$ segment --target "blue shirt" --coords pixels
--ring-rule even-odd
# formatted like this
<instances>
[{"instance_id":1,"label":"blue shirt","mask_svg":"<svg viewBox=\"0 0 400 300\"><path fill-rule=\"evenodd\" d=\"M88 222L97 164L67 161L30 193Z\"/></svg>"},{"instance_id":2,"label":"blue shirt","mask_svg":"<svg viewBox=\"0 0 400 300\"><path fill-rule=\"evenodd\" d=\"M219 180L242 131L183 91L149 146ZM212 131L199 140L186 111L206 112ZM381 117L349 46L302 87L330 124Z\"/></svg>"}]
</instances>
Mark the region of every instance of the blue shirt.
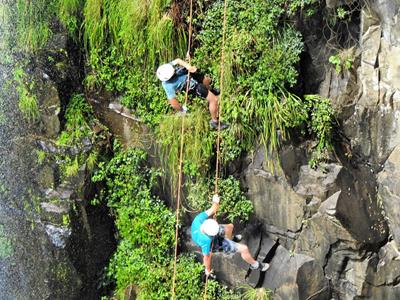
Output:
<instances>
[{"instance_id":1,"label":"blue shirt","mask_svg":"<svg viewBox=\"0 0 400 300\"><path fill-rule=\"evenodd\" d=\"M168 100L170 100L174 98L176 98L176 94L177 90L178 92L183 90L186 88L187 74L179 74L175 73L173 77L167 81L162 81L162 85L167 95ZM194 88L197 82L192 78L190 80L190 84L189 89L190 89ZM171 61L170 64L174 65Z\"/></svg>"},{"instance_id":2,"label":"blue shirt","mask_svg":"<svg viewBox=\"0 0 400 300\"><path fill-rule=\"evenodd\" d=\"M204 221L208 219L208 216L206 212L201 212L203 213L198 214L193 221L191 227L191 233L192 239L195 243L197 245L201 248L203 256L204 255L209 255L211 251L212 237L209 236L205 234L200 231L200 227L204 222Z\"/></svg>"}]
</instances>

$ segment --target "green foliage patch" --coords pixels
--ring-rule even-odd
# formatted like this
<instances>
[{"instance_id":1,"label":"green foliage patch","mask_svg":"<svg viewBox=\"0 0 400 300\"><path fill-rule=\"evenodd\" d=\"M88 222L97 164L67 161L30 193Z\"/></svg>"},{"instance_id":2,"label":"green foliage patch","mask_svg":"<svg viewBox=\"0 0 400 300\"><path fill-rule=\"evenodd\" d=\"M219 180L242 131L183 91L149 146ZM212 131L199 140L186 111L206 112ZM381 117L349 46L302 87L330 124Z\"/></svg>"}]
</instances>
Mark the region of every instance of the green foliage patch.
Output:
<instances>
[{"instance_id":1,"label":"green foliage patch","mask_svg":"<svg viewBox=\"0 0 400 300\"><path fill-rule=\"evenodd\" d=\"M36 0L34 1L18 0L16 2L16 11L15 15L16 21L16 25L15 29L17 34L16 44L17 48L30 52L35 51L43 47L49 38L52 32L51 31L50 24L55 15L57 0Z\"/></svg>"},{"instance_id":2,"label":"green foliage patch","mask_svg":"<svg viewBox=\"0 0 400 300\"><path fill-rule=\"evenodd\" d=\"M64 128L56 142L57 144L62 150L60 154L58 154L58 159L61 163L60 167L64 178L68 178L77 175L80 168L85 165L87 171L92 171L97 163L99 154L98 143L99 141L107 139L107 131L105 127L99 123L97 119L94 119L92 107L81 94L74 94L68 104L65 115L66 122ZM98 133L92 129L96 127L100 128ZM80 148L80 152L76 150Z\"/></svg>"},{"instance_id":3,"label":"green foliage patch","mask_svg":"<svg viewBox=\"0 0 400 300\"><path fill-rule=\"evenodd\" d=\"M24 117L24 118L30 122L33 122L39 119L40 115L39 107L37 98L33 91L35 85L33 81L30 81L27 75L23 69L19 68L14 71L14 80L19 97L18 106Z\"/></svg>"},{"instance_id":4,"label":"green foliage patch","mask_svg":"<svg viewBox=\"0 0 400 300\"><path fill-rule=\"evenodd\" d=\"M195 52L195 62L200 65L217 80L220 73L220 52L225 50L224 85L223 117L232 127L229 134L233 137L225 142L224 149L230 158L230 148L235 153L251 149L258 138L271 150L275 150L279 144L278 129L284 138L288 128L296 126L305 120L307 116L300 99L286 90L296 82L297 76L296 65L303 47L300 35L285 18L286 10L286 1L274 1L267 6L264 1L230 1L228 9L227 38L225 48L221 50L223 1L216 1L207 12L200 25L202 29L197 37L199 45ZM236 139L241 141L240 150L237 149Z\"/></svg>"},{"instance_id":5,"label":"green foliage patch","mask_svg":"<svg viewBox=\"0 0 400 300\"><path fill-rule=\"evenodd\" d=\"M72 37L78 38L82 20L82 13L84 0L58 0L57 15L66 28Z\"/></svg>"},{"instance_id":6,"label":"green foliage patch","mask_svg":"<svg viewBox=\"0 0 400 300\"><path fill-rule=\"evenodd\" d=\"M230 222L239 221L246 221L253 210L253 205L251 201L246 198L243 192L240 188L240 182L232 176L226 177L228 178L219 179L219 194L221 199L221 203L219 209L219 217ZM188 183L188 194L187 201L190 208L199 211L205 210L209 208L211 202L212 194L210 194L214 183L214 179L207 180L207 179L197 181L196 183Z\"/></svg>"},{"instance_id":7,"label":"green foliage patch","mask_svg":"<svg viewBox=\"0 0 400 300\"><path fill-rule=\"evenodd\" d=\"M155 76L155 69L159 63L171 60L177 56L182 56L186 46L186 38L183 27L173 20L176 16L172 7L174 5L170 0L150 1L141 0L132 2L125 0L118 1L110 0L101 1L97 0L89 0L85 2L84 13L84 38L89 60L89 65L91 70L86 79L87 88L104 87L109 91L123 95L123 104L129 108L134 109L138 115L151 124L157 124L160 115L165 114L167 105L164 94L160 89L159 83Z\"/></svg>"},{"instance_id":8,"label":"green foliage patch","mask_svg":"<svg viewBox=\"0 0 400 300\"><path fill-rule=\"evenodd\" d=\"M2 225L0 225L0 259L3 259L13 255L14 249L12 245L10 240L6 237L4 230L4 226Z\"/></svg>"}]
</instances>

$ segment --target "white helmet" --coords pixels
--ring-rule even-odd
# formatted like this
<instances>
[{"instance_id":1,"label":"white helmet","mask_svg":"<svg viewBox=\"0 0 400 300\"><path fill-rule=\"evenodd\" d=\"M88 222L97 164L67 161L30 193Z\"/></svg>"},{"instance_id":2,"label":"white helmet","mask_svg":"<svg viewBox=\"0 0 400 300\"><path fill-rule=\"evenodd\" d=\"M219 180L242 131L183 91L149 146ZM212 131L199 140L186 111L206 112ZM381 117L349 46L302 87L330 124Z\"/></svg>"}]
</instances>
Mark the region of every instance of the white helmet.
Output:
<instances>
[{"instance_id":1,"label":"white helmet","mask_svg":"<svg viewBox=\"0 0 400 300\"><path fill-rule=\"evenodd\" d=\"M169 64L164 64L158 67L157 71L156 72L157 77L162 81L166 81L170 79L174 74L175 70L173 66L172 65L168 63Z\"/></svg>"},{"instance_id":2,"label":"white helmet","mask_svg":"<svg viewBox=\"0 0 400 300\"><path fill-rule=\"evenodd\" d=\"M218 234L219 230L219 226L217 222L213 219L207 219L201 226L202 231L206 234L210 236L214 236Z\"/></svg>"}]
</instances>

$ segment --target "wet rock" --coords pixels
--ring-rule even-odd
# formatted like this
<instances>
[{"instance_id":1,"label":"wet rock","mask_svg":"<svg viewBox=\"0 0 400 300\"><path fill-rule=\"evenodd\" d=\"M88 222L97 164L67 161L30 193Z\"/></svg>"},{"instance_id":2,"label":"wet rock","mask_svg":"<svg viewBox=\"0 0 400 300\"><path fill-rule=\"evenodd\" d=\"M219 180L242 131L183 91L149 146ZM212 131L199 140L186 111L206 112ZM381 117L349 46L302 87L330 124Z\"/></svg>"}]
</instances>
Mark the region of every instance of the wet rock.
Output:
<instances>
[{"instance_id":1,"label":"wet rock","mask_svg":"<svg viewBox=\"0 0 400 300\"><path fill-rule=\"evenodd\" d=\"M56 146L54 142L50 141L38 140L37 139L36 144L40 150L44 151L48 153L56 154L60 152L60 151L57 146Z\"/></svg>"},{"instance_id":2,"label":"wet rock","mask_svg":"<svg viewBox=\"0 0 400 300\"><path fill-rule=\"evenodd\" d=\"M34 87L33 94L37 97L40 111L40 123L39 130L45 137L50 138L57 138L60 131L60 123L58 115L59 115L61 108L61 101L59 96L59 92L55 83L48 79L44 79L43 76L44 72L37 68L32 79L34 83ZM46 74L47 78L49 76Z\"/></svg>"},{"instance_id":3,"label":"wet rock","mask_svg":"<svg viewBox=\"0 0 400 300\"><path fill-rule=\"evenodd\" d=\"M399 92L400 80L398 69L400 65L398 58L400 54L398 39L399 25L398 12L395 8L400 5L394 1L377 1L370 6L368 5L361 9L361 23L360 48L355 48L354 63L353 68L342 76L337 76L333 73L327 74L325 81L321 86L321 93L331 99L339 113L339 118L343 126L343 130L349 141L354 152L358 153L366 160L371 161L374 169L378 169L400 140L400 122L399 118L400 110L400 103L396 96Z\"/></svg>"},{"instance_id":4,"label":"wet rock","mask_svg":"<svg viewBox=\"0 0 400 300\"><path fill-rule=\"evenodd\" d=\"M55 171L50 165L46 164L42 166L41 166L38 172L36 179L37 182L42 189L45 189L54 188L55 184Z\"/></svg>"},{"instance_id":5,"label":"wet rock","mask_svg":"<svg viewBox=\"0 0 400 300\"><path fill-rule=\"evenodd\" d=\"M108 108L118 113L121 113L123 109L123 106L118 102L111 102L108 106Z\"/></svg>"},{"instance_id":6,"label":"wet rock","mask_svg":"<svg viewBox=\"0 0 400 300\"><path fill-rule=\"evenodd\" d=\"M71 234L71 229L69 228L59 227L49 224L45 226L45 230L54 246L58 247L59 248L65 248L67 244L69 238Z\"/></svg>"}]
</instances>

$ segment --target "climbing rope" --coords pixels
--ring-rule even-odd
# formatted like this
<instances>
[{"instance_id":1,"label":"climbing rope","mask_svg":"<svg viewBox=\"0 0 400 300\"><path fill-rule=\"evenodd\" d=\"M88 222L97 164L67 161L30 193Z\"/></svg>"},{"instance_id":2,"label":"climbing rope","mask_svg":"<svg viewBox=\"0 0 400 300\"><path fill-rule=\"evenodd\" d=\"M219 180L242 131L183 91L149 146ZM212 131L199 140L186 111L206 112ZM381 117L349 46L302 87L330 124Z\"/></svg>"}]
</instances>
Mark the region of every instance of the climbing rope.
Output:
<instances>
[{"instance_id":1,"label":"climbing rope","mask_svg":"<svg viewBox=\"0 0 400 300\"><path fill-rule=\"evenodd\" d=\"M220 71L220 95L218 103L218 121L217 144L217 149L216 166L215 175L214 190L214 194L218 194L218 189L220 166L220 159L221 153L220 155L221 125L222 105L222 101L224 93L224 76L225 54L225 49L227 17L227 8L228 0L224 0L223 24L222 41L221 48ZM206 276L205 282L204 295L204 300L207 299L208 279L209 276ZM212 251L214 240L214 238L211 247L211 259L212 257ZM217 210L214 215L214 219L218 218L217 217Z\"/></svg>"},{"instance_id":2,"label":"climbing rope","mask_svg":"<svg viewBox=\"0 0 400 300\"><path fill-rule=\"evenodd\" d=\"M185 127L184 119L186 118L184 113L181 118L181 124L180 147L180 154L178 172L177 200L176 207L176 220L175 243L174 266L173 278L172 291L172 299L175 300L176 298L176 286L177 264L178 249L179 227L179 218L180 210L181 194L182 176L183 154L184 139ZM188 39L187 56L189 66L191 61L190 53L192 40L192 30L193 8L193 0L190 0L189 25ZM188 71L187 77L185 99L185 107L187 107L189 89L190 85L190 72Z\"/></svg>"}]
</instances>

